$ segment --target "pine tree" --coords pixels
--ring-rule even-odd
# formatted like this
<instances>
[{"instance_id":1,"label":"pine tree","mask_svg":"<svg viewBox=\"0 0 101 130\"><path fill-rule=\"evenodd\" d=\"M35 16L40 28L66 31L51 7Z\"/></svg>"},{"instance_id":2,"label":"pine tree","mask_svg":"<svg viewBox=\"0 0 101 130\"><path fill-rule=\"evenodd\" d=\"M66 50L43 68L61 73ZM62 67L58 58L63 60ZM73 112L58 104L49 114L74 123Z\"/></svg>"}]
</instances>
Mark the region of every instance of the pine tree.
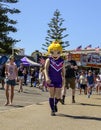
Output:
<instances>
[{"instance_id":1,"label":"pine tree","mask_svg":"<svg viewBox=\"0 0 101 130\"><path fill-rule=\"evenodd\" d=\"M55 12L54 11L54 16L53 17L48 25L49 26L49 30L47 30L47 36L45 40L46 40L46 43L41 45L43 46L42 49L47 51L47 49L51 42L55 40L59 40L61 45L62 45L63 49L64 49L69 46L69 42L68 41L64 41L62 40L68 36L68 34L64 34L64 31L66 31L66 28L62 27L64 20L63 18L60 18L61 15L59 10L57 8Z\"/></svg>"},{"instance_id":2,"label":"pine tree","mask_svg":"<svg viewBox=\"0 0 101 130\"><path fill-rule=\"evenodd\" d=\"M18 42L20 41L13 38L14 37L9 36L10 33L14 33L17 32L17 29L13 26L17 24L17 21L9 18L8 14L17 14L21 12L19 10L14 8L12 9L6 4L13 4L18 2L18 0L0 0L0 51L2 54L2 52L7 54L11 54L12 52L12 46L16 44L16 42Z\"/></svg>"}]
</instances>

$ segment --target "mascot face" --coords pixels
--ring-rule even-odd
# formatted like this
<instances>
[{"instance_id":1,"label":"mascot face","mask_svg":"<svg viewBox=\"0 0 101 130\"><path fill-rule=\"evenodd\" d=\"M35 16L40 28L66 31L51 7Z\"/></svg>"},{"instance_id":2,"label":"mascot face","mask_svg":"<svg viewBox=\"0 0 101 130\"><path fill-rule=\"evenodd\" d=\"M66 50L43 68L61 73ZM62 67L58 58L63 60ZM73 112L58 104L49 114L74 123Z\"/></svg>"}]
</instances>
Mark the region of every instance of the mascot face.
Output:
<instances>
[{"instance_id":1,"label":"mascot face","mask_svg":"<svg viewBox=\"0 0 101 130\"><path fill-rule=\"evenodd\" d=\"M50 51L51 57L55 60L56 60L60 57L61 53L60 51L56 50L52 50Z\"/></svg>"},{"instance_id":2,"label":"mascot face","mask_svg":"<svg viewBox=\"0 0 101 130\"><path fill-rule=\"evenodd\" d=\"M52 45L51 43L49 47L48 46L48 51L53 59L57 60L60 56L62 52L62 46L58 43L60 42L55 41L53 43L52 41Z\"/></svg>"}]
</instances>

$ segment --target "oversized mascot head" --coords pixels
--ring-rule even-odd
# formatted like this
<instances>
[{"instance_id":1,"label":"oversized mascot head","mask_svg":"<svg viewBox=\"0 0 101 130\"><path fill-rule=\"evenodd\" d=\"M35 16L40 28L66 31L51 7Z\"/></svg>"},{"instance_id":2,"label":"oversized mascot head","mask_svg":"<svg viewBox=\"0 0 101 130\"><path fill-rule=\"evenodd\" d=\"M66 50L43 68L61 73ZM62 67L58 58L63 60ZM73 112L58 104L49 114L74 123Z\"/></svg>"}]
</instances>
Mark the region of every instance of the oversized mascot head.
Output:
<instances>
[{"instance_id":1,"label":"oversized mascot head","mask_svg":"<svg viewBox=\"0 0 101 130\"><path fill-rule=\"evenodd\" d=\"M56 40L52 42L48 48L48 52L51 56L53 59L57 60L61 55L62 51L62 47L59 41L57 40Z\"/></svg>"}]
</instances>

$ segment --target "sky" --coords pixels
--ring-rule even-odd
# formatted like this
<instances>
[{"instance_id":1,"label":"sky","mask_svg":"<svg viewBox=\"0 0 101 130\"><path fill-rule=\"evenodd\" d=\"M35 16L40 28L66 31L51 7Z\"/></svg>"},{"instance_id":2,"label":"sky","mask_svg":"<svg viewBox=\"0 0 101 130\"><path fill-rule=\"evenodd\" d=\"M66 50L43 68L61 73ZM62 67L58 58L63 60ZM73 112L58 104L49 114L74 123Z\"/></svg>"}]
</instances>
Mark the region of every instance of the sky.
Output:
<instances>
[{"instance_id":1,"label":"sky","mask_svg":"<svg viewBox=\"0 0 101 130\"><path fill-rule=\"evenodd\" d=\"M70 35L64 39L62 40L67 41L69 41L70 46L65 49L67 50L71 50L75 49L79 46L82 45L82 49L83 49L90 44L92 44L92 48L94 48L98 46L101 48L101 0L18 0L20 1L16 4L10 5L11 8L16 8L20 10L22 12L19 14L17 14L11 17L18 21L16 27L18 31L16 33L12 34L11 35L15 38L22 41L16 44L16 47L24 48L25 50L25 54L27 55L31 55L35 50L39 50L41 52L45 52L41 49L43 44L46 42L45 39L47 35L47 30L49 29L48 22L49 24L52 17L53 19L53 15L57 8L59 10L61 14L61 19L62 17L65 21L63 23L62 27L68 28L67 29L64 33Z\"/></svg>"}]
</instances>

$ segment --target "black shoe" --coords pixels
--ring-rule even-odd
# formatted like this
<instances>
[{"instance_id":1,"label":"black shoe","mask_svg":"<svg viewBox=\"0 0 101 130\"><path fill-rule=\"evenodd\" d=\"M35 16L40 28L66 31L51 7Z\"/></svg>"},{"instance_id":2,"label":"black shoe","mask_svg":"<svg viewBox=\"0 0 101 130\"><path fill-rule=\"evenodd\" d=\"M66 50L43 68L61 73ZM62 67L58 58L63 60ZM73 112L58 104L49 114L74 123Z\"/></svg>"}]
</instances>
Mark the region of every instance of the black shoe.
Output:
<instances>
[{"instance_id":1,"label":"black shoe","mask_svg":"<svg viewBox=\"0 0 101 130\"><path fill-rule=\"evenodd\" d=\"M64 100L62 99L60 99L60 103L64 105Z\"/></svg>"},{"instance_id":2,"label":"black shoe","mask_svg":"<svg viewBox=\"0 0 101 130\"><path fill-rule=\"evenodd\" d=\"M57 105L54 106L55 112L59 112L58 111Z\"/></svg>"},{"instance_id":3,"label":"black shoe","mask_svg":"<svg viewBox=\"0 0 101 130\"><path fill-rule=\"evenodd\" d=\"M75 103L75 100L72 100L72 103Z\"/></svg>"},{"instance_id":4,"label":"black shoe","mask_svg":"<svg viewBox=\"0 0 101 130\"><path fill-rule=\"evenodd\" d=\"M54 111L52 111L51 114L51 116L56 116Z\"/></svg>"}]
</instances>

